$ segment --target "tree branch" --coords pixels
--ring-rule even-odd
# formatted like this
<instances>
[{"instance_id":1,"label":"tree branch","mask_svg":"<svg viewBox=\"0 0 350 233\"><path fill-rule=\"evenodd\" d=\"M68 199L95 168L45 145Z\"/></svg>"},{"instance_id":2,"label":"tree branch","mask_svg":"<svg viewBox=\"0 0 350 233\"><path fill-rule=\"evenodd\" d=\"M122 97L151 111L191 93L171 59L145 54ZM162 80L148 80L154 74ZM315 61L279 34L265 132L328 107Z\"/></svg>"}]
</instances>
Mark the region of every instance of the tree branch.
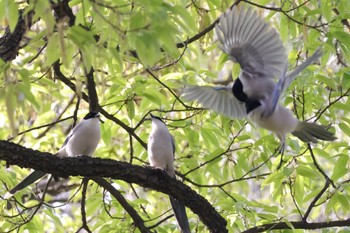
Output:
<instances>
[{"instance_id":1,"label":"tree branch","mask_svg":"<svg viewBox=\"0 0 350 233\"><path fill-rule=\"evenodd\" d=\"M120 126L135 138L145 149L147 148L147 144L139 137L135 134L135 130L127 125L123 122L106 111L99 105L98 107L98 111L104 116L108 119L114 122ZM76 88L75 84L68 79L61 71L59 62L58 61L54 63L53 68L55 75L73 91L76 93ZM87 94L83 92L82 93L82 98L87 102L89 102L89 98Z\"/></svg>"},{"instance_id":2,"label":"tree branch","mask_svg":"<svg viewBox=\"0 0 350 233\"><path fill-rule=\"evenodd\" d=\"M136 211L126 200L120 192L116 189L108 182L104 179L100 177L92 177L91 179L94 181L102 187L109 191L116 199L121 205L124 209L131 217L134 221L135 225L139 228L140 232L145 233L150 233L151 231L144 225L144 221L143 220Z\"/></svg>"},{"instance_id":3,"label":"tree branch","mask_svg":"<svg viewBox=\"0 0 350 233\"><path fill-rule=\"evenodd\" d=\"M350 226L350 219L345 219L347 220L330 221L324 222L310 223L302 221L290 222L288 224L285 222L273 223L269 224L265 224L251 228L247 230L242 232L243 233L253 233L262 232L270 230L287 229L293 229L289 226L293 226L294 229L306 229L304 230L318 229L335 227L339 227Z\"/></svg>"},{"instance_id":4,"label":"tree branch","mask_svg":"<svg viewBox=\"0 0 350 233\"><path fill-rule=\"evenodd\" d=\"M326 180L326 182L324 186L320 192L318 193L310 204L304 216L302 217L303 221L305 221L306 222L308 217L312 210L315 206L317 202L324 193L328 188L330 184L330 180Z\"/></svg>"},{"instance_id":5,"label":"tree branch","mask_svg":"<svg viewBox=\"0 0 350 233\"><path fill-rule=\"evenodd\" d=\"M82 182L83 182L82 196L81 203L81 209L82 221L82 225L81 229L83 229L87 231L89 233L91 233L91 231L88 226L86 216L85 205L86 199L86 195L89 179L85 178Z\"/></svg>"},{"instance_id":6,"label":"tree branch","mask_svg":"<svg viewBox=\"0 0 350 233\"><path fill-rule=\"evenodd\" d=\"M128 183L134 183L146 188L149 188L172 196L180 201L198 215L201 220L208 227L211 232L227 232L226 226L227 224L226 220L220 216L213 206L204 198L198 194L189 187L181 182L169 176L163 171L159 169L154 169L147 167L143 167L109 159L94 158L83 156L68 158L60 158L46 152L42 152L26 148L11 142L0 140L0 160L6 161L8 165L17 165L21 167L31 168L52 174L56 177L81 176L88 177L109 177L113 179L123 180Z\"/></svg>"},{"instance_id":7,"label":"tree branch","mask_svg":"<svg viewBox=\"0 0 350 233\"><path fill-rule=\"evenodd\" d=\"M89 110L93 112L98 112L99 106L98 98L96 90L96 87L94 79L94 70L92 67L89 72L87 70L86 73L87 86L89 98Z\"/></svg>"},{"instance_id":8,"label":"tree branch","mask_svg":"<svg viewBox=\"0 0 350 233\"><path fill-rule=\"evenodd\" d=\"M203 36L205 35L212 30L219 21L220 18L217 18L214 22L202 31L190 38L182 42L176 44L177 49L178 48L182 48L185 47L189 44L190 44L195 41L199 39ZM232 7L239 4L242 0L236 0L230 7L230 9L234 8Z\"/></svg>"},{"instance_id":9,"label":"tree branch","mask_svg":"<svg viewBox=\"0 0 350 233\"><path fill-rule=\"evenodd\" d=\"M333 181L333 179L332 181L319 165L317 162L317 161L314 154L311 146L310 143L307 143L309 152L310 152L312 160L313 160L314 165L319 172L324 176L325 180L330 182L330 184L334 187L332 188L336 188L336 186Z\"/></svg>"},{"instance_id":10,"label":"tree branch","mask_svg":"<svg viewBox=\"0 0 350 233\"><path fill-rule=\"evenodd\" d=\"M10 31L9 27L7 27L5 33L0 39L0 58L7 62L12 60L16 58L17 55L20 48L20 43L26 31L27 25L26 27L26 22L22 12L20 12L17 24L13 32ZM30 11L26 16L29 22L28 22L30 25L31 21L31 17L32 13Z\"/></svg>"}]
</instances>

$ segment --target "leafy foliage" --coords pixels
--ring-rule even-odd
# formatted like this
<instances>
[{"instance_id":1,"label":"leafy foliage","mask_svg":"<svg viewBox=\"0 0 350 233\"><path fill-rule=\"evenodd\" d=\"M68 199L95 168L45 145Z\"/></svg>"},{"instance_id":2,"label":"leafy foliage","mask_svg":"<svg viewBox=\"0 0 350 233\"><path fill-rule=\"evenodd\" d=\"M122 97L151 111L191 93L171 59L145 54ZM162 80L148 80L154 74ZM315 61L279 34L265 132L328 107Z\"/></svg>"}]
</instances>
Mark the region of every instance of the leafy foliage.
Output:
<instances>
[{"instance_id":1,"label":"leafy foliage","mask_svg":"<svg viewBox=\"0 0 350 233\"><path fill-rule=\"evenodd\" d=\"M279 144L276 138L268 132L242 120L232 120L183 101L180 96L182 88L187 84L205 84L226 79L229 72L236 76L240 68L231 64L217 47L212 25L233 2L229 1L136 0L131 2L123 0L23 1L0 0L0 16L4 36L6 28L14 33L19 17L25 17L28 27L21 41L17 57L11 61L0 61L0 137L33 149L55 153L73 124L84 116L90 104L82 99L86 91L86 73L92 68L100 105L111 117L102 117L102 139L94 156L114 159L147 166L147 152L142 141L146 144L150 128L150 121L143 121L152 112L164 118L176 141L176 169L181 180L208 200L227 221L228 232L241 232L263 224L286 223L284 229L295 227L292 222L299 221L321 223L348 219L350 212L349 160L350 112L349 94L350 88L350 48L349 1L281 1L259 1L261 5L241 0L240 5L253 7L279 32L289 52L290 70L321 45L324 54L318 63L307 68L293 83L284 96L284 104L292 109L300 120L314 121L331 126L338 139L334 142L324 142L308 145L290 135L283 158L277 153ZM85 198L81 190L81 179L75 177L63 181L59 189L40 181L38 187L46 190L45 196L33 185L15 195L16 202L1 201L0 229L6 233L17 228L21 232L75 232L83 226L93 232L134 232L133 220L113 197L94 182L89 182ZM175 217L167 219L171 214L167 195L113 179L113 186L118 189L142 218L147 226L155 226L156 232L178 232ZM0 191L1 196L28 174L28 170L12 166L7 169L2 161L0 176L3 185ZM206 226L188 209L189 221L193 232L206 232ZM86 215L82 214L81 199L85 199ZM88 226L82 223L84 216ZM0 55L4 51L0 44ZM344 227L333 231L349 229ZM64 76L58 75L57 68Z\"/></svg>"}]
</instances>

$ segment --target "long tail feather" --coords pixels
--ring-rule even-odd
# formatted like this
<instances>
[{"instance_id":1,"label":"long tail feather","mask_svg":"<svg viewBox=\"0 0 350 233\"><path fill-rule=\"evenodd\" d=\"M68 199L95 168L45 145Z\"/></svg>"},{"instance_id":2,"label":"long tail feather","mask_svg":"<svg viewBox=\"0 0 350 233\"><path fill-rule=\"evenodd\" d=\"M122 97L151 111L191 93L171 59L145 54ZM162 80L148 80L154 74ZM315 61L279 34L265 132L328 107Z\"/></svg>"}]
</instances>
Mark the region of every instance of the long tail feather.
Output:
<instances>
[{"instance_id":1,"label":"long tail feather","mask_svg":"<svg viewBox=\"0 0 350 233\"><path fill-rule=\"evenodd\" d=\"M185 207L181 202L170 196L169 195L170 200L175 216L180 227L182 233L190 233L190 229L188 220Z\"/></svg>"},{"instance_id":2,"label":"long tail feather","mask_svg":"<svg viewBox=\"0 0 350 233\"><path fill-rule=\"evenodd\" d=\"M4 199L7 199L14 195L17 192L28 186L36 181L45 175L47 173L45 173L41 171L34 171L29 175L12 189L7 193L5 194Z\"/></svg>"},{"instance_id":3,"label":"long tail feather","mask_svg":"<svg viewBox=\"0 0 350 233\"><path fill-rule=\"evenodd\" d=\"M292 134L297 137L301 140L305 142L317 142L317 139L327 141L332 141L336 139L336 138L332 132L328 131L328 127L314 123L310 122L300 122L297 128Z\"/></svg>"},{"instance_id":4,"label":"long tail feather","mask_svg":"<svg viewBox=\"0 0 350 233\"><path fill-rule=\"evenodd\" d=\"M320 56L321 58L322 53L319 47L314 53L313 55L306 59L303 63L298 66L291 72L287 74L283 82L282 87L282 91L285 90L296 77L297 75L312 63L318 59Z\"/></svg>"}]
</instances>

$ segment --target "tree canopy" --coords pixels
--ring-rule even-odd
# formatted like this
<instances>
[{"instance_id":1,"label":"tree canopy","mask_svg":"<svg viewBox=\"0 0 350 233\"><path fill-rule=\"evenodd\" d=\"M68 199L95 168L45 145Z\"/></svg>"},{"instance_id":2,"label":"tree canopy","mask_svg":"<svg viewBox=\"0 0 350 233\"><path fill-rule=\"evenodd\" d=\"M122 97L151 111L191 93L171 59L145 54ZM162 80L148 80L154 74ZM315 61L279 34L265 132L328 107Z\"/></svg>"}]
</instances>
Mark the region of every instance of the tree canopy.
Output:
<instances>
[{"instance_id":1,"label":"tree canopy","mask_svg":"<svg viewBox=\"0 0 350 233\"><path fill-rule=\"evenodd\" d=\"M0 154L1 197L30 173L30 168L44 171L53 175L20 191L7 201L0 197L0 232L158 232L180 232L167 195L171 195L185 204L192 232L258 232L277 229L302 232L312 229L325 229L336 232L350 230L350 180L349 169L350 105L348 96L350 91L350 10L350 2L345 0L332 1L322 0L290 1L217 1L103 0L40 0L18 1L0 0ZM223 84L240 73L239 65L233 63L218 47L218 41L213 29L222 13L236 4L252 8L277 30L288 52L289 70L293 69L320 47L323 53L321 58L302 72L285 92L281 103L291 109L300 120L328 125L338 139L332 142L305 143L288 134L283 158L279 151L279 141L274 135L246 120L231 119L184 100L180 95L186 85ZM79 122L90 109L101 112L101 140L93 158L79 157L62 159L51 155L59 150L72 126ZM164 120L175 140L175 167L177 180L170 178L162 171L148 167L147 144L151 123L148 119L151 112Z\"/></svg>"}]
</instances>

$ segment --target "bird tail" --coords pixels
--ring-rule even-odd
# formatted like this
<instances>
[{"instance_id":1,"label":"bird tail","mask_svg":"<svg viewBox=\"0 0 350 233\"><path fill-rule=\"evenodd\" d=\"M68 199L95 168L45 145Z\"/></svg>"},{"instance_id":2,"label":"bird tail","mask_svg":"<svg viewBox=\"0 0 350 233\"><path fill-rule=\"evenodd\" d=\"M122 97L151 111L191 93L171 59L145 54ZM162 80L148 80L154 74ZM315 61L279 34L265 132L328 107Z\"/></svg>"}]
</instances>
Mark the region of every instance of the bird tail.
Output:
<instances>
[{"instance_id":1,"label":"bird tail","mask_svg":"<svg viewBox=\"0 0 350 233\"><path fill-rule=\"evenodd\" d=\"M188 220L185 207L183 203L174 198L170 196L169 195L170 200L175 216L180 227L182 233L191 233Z\"/></svg>"},{"instance_id":2,"label":"bird tail","mask_svg":"<svg viewBox=\"0 0 350 233\"><path fill-rule=\"evenodd\" d=\"M321 140L328 141L332 141L336 139L336 138L332 132L328 131L329 127L321 125L311 122L300 122L297 127L296 129L292 134L297 137L301 140L305 142L312 142L316 143L318 139Z\"/></svg>"},{"instance_id":3,"label":"bird tail","mask_svg":"<svg viewBox=\"0 0 350 233\"><path fill-rule=\"evenodd\" d=\"M5 194L4 199L7 199L11 197L17 192L28 186L36 181L45 175L47 173L45 173L41 171L34 171L29 175L12 189L8 192Z\"/></svg>"},{"instance_id":4,"label":"bird tail","mask_svg":"<svg viewBox=\"0 0 350 233\"><path fill-rule=\"evenodd\" d=\"M303 63L298 66L291 72L286 75L282 85L282 91L286 89L299 73L320 57L321 57L322 53L319 47L314 53L313 55L306 59Z\"/></svg>"}]
</instances>

